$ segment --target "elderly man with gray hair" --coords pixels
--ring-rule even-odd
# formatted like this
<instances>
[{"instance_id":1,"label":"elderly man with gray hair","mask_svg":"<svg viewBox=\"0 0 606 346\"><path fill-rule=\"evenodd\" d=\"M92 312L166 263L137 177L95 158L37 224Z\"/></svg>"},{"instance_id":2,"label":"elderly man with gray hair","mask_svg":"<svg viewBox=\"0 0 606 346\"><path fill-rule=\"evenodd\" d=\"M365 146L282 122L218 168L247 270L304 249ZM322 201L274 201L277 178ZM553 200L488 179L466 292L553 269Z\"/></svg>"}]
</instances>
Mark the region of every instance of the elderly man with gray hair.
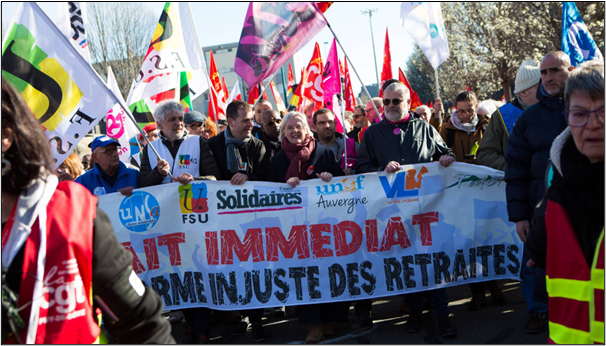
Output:
<instances>
[{"instance_id":1,"label":"elderly man with gray hair","mask_svg":"<svg viewBox=\"0 0 606 346\"><path fill-rule=\"evenodd\" d=\"M165 101L153 112L157 127L160 131L159 139L148 144L142 151L141 166L139 178L139 187L143 187L168 183L175 181L185 185L194 180L216 180L220 176L220 172L213 157L207 142L203 137L188 134L184 125L184 106L174 101ZM148 148L152 144L162 159L157 157L153 150ZM172 180L168 175L169 171L172 176Z\"/></svg>"}]
</instances>

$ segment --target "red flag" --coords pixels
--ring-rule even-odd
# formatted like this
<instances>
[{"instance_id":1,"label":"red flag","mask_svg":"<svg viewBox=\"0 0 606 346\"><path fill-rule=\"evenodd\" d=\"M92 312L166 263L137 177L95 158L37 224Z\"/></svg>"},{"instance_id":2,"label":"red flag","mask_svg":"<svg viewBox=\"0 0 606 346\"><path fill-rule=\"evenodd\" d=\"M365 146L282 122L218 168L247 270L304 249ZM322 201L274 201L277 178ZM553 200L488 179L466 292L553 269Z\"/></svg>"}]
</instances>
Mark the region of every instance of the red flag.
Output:
<instances>
[{"instance_id":1,"label":"red flag","mask_svg":"<svg viewBox=\"0 0 606 346\"><path fill-rule=\"evenodd\" d=\"M381 75L380 87L379 92L379 97L382 97L383 92L382 91L382 87L385 81L393 78L392 76L391 61L390 46L388 34L388 30L386 29L385 41L384 54L383 65Z\"/></svg>"},{"instance_id":2,"label":"red flag","mask_svg":"<svg viewBox=\"0 0 606 346\"><path fill-rule=\"evenodd\" d=\"M429 108L433 109L433 101L431 101Z\"/></svg>"},{"instance_id":3,"label":"red flag","mask_svg":"<svg viewBox=\"0 0 606 346\"><path fill-rule=\"evenodd\" d=\"M418 96L418 94L413 90L408 81L403 71L399 67L399 81L406 85L410 92L411 101L411 105L410 108L413 112L418 106L424 105L423 104Z\"/></svg>"},{"instance_id":4,"label":"red flag","mask_svg":"<svg viewBox=\"0 0 606 346\"><path fill-rule=\"evenodd\" d=\"M222 79L222 83L223 97L224 95L223 100L225 103L229 98L229 93L226 84L224 76Z\"/></svg>"},{"instance_id":5,"label":"red flag","mask_svg":"<svg viewBox=\"0 0 606 346\"><path fill-rule=\"evenodd\" d=\"M259 97L259 93L260 87L257 83L251 88L249 89L248 98L248 103L252 105L254 105ZM265 90L264 89L263 95L263 99L268 100L267 95Z\"/></svg>"},{"instance_id":6,"label":"red flag","mask_svg":"<svg viewBox=\"0 0 606 346\"><path fill-rule=\"evenodd\" d=\"M307 81L306 76L305 69L301 69L301 75L300 82L291 99L290 104L297 107L297 111L301 111L301 107L303 98L303 94L305 89L305 85Z\"/></svg>"},{"instance_id":7,"label":"red flag","mask_svg":"<svg viewBox=\"0 0 606 346\"><path fill-rule=\"evenodd\" d=\"M319 45L316 41L314 52L306 70L307 77L307 81L304 92L303 96L304 96L316 102L316 104L322 104L323 100L323 66L320 51Z\"/></svg>"},{"instance_id":8,"label":"red flag","mask_svg":"<svg viewBox=\"0 0 606 346\"><path fill-rule=\"evenodd\" d=\"M353 92L352 85L349 72L347 63L347 59L345 59L344 69L345 83L344 97L345 103L345 110L353 112L356 105L356 100Z\"/></svg>"},{"instance_id":9,"label":"red flag","mask_svg":"<svg viewBox=\"0 0 606 346\"><path fill-rule=\"evenodd\" d=\"M324 13L325 13L328 8L334 3L332 2L316 2L316 5L321 12Z\"/></svg>"},{"instance_id":10,"label":"red flag","mask_svg":"<svg viewBox=\"0 0 606 346\"><path fill-rule=\"evenodd\" d=\"M343 77L345 74L345 69L344 69L342 61L339 58L339 67L340 75Z\"/></svg>"},{"instance_id":11,"label":"red flag","mask_svg":"<svg viewBox=\"0 0 606 346\"><path fill-rule=\"evenodd\" d=\"M466 85L467 92L468 91L470 91L470 89L468 85Z\"/></svg>"},{"instance_id":12,"label":"red flag","mask_svg":"<svg viewBox=\"0 0 606 346\"><path fill-rule=\"evenodd\" d=\"M288 95L293 92L292 88L295 83L292 68L290 63L289 62L288 78L287 91L287 95Z\"/></svg>"},{"instance_id":13,"label":"red flag","mask_svg":"<svg viewBox=\"0 0 606 346\"><path fill-rule=\"evenodd\" d=\"M210 54L210 67L209 71L211 84L211 90L209 90L210 96L212 97L212 101L209 104L209 109L208 114L211 120L217 123L217 119L225 119L225 103L224 98L223 89L219 75L216 67L213 54L211 49Z\"/></svg>"}]
</instances>

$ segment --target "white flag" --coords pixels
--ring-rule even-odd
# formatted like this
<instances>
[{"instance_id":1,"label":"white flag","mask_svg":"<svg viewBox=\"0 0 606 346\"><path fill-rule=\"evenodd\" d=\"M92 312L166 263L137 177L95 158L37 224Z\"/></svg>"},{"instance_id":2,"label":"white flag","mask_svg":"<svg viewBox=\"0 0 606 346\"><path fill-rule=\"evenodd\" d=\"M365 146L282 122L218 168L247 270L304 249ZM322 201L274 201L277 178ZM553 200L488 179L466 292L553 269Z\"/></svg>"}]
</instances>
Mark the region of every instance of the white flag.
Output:
<instances>
[{"instance_id":1,"label":"white flag","mask_svg":"<svg viewBox=\"0 0 606 346\"><path fill-rule=\"evenodd\" d=\"M87 38L86 39L85 23L87 22L84 2L58 2L58 8L56 25L69 40L90 65L90 57Z\"/></svg>"},{"instance_id":2,"label":"white flag","mask_svg":"<svg viewBox=\"0 0 606 346\"><path fill-rule=\"evenodd\" d=\"M130 120L118 102L106 115L106 131L108 136L115 138L119 141L121 148L119 155L120 161L126 164L130 164L130 156L132 155L129 141L139 133L138 129L131 119ZM124 102L111 67L108 67L108 73L107 84L111 91L124 103Z\"/></svg>"},{"instance_id":3,"label":"white flag","mask_svg":"<svg viewBox=\"0 0 606 346\"><path fill-rule=\"evenodd\" d=\"M401 15L402 25L415 41L415 42L422 50L434 69L437 69L439 65L449 57L449 49L443 19L439 2L435 3L429 2L403 2L401 6Z\"/></svg>"},{"instance_id":4,"label":"white flag","mask_svg":"<svg viewBox=\"0 0 606 346\"><path fill-rule=\"evenodd\" d=\"M166 2L165 6L152 38L151 42L138 75L128 97L128 105L132 108L134 103L144 100L149 111L153 113L160 102L169 99L179 101L180 77L180 72L189 72L188 86L191 100L195 99L208 89L206 66L193 21L188 3ZM143 119L136 119L139 123L148 122Z\"/></svg>"},{"instance_id":5,"label":"white flag","mask_svg":"<svg viewBox=\"0 0 606 346\"><path fill-rule=\"evenodd\" d=\"M52 155L56 161L53 168L55 169L66 159L81 140L106 114L118 100L95 71L37 4L33 2L21 3L3 43L2 66L2 77L13 85L24 100L43 128L50 145Z\"/></svg>"},{"instance_id":6,"label":"white flag","mask_svg":"<svg viewBox=\"0 0 606 346\"><path fill-rule=\"evenodd\" d=\"M236 83L229 94L228 101L227 99L226 105L228 105L234 100L242 100L242 98L239 84L239 80L236 80Z\"/></svg>"}]
</instances>

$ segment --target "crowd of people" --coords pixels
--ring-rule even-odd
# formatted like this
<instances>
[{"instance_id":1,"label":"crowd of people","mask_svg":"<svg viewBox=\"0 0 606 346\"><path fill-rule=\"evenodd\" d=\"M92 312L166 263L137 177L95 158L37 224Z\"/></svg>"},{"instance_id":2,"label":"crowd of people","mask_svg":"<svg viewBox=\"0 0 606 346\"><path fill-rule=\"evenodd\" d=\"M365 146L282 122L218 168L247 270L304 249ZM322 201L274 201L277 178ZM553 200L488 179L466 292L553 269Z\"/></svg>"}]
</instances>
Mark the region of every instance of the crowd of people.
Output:
<instances>
[{"instance_id":1,"label":"crowd of people","mask_svg":"<svg viewBox=\"0 0 606 346\"><path fill-rule=\"evenodd\" d=\"M302 113L293 111L283 114L273 109L270 102L262 99L254 105L234 100L226 108L226 126L222 129L204 114L196 111L187 112L179 102L163 102L154 112L155 123L145 126L141 152L127 165L119 160L119 141L106 136L95 137L90 146L92 154L79 159L74 153L54 171L59 181L74 180L96 196L118 192L127 197L137 188L175 182L186 184L196 180L223 180L239 186L248 181L284 182L295 188L302 180L320 179L328 183L333 177L384 171L392 175L405 165L436 161L445 168L455 162L486 166L505 172L508 215L524 245L524 257L520 274L521 288L527 307L526 333L541 333L549 326L551 342L568 343L581 333L584 342L599 341L590 325L601 322L603 344L604 297L603 286L604 250L604 63L588 62L574 69L565 53L557 51L545 55L538 66L532 59L522 62L515 79L514 99L506 103L490 100L480 101L473 91L462 91L454 100L454 111L445 110L441 98L435 99L433 108L421 105L412 111L409 88L395 79L382 84L383 95L345 114L345 133L336 132L337 118L331 110L308 105ZM208 343L213 318L234 324L232 335L242 335L250 327L255 342L262 342L270 337L262 323L263 309L241 310L241 317L207 308L193 308L171 313L171 322L184 318L187 328L185 343ZM2 80L2 103L3 203L6 190L14 202L2 210L4 247L5 224L18 195L26 191L27 183L48 177L49 165L17 186L4 183L15 176L18 165L13 149L20 145L19 136L14 119L5 118L5 103L22 104ZM440 336L455 337L458 332L449 315L447 290L443 288L421 293L406 294L399 310L410 314L402 330L408 333L420 332L425 324L422 316L424 293L436 310ZM318 343L334 332L330 322L346 320L351 301L297 306L299 322L310 327L305 343ZM505 298L497 281L469 284L471 299L466 308L477 311L487 304L486 290L495 304L505 304ZM96 240L109 222L101 210L86 221L94 225L92 257L104 246L119 246L113 237L110 244L101 245ZM372 300L355 301L355 311L361 326L372 326ZM160 343L170 341L157 317L158 311L146 320L155 326ZM195 158L189 166L175 165L174 161L184 152ZM122 330L109 323L108 332L122 341ZM142 297L146 304L161 304L147 290ZM5 149L5 130L15 139ZM83 199L90 199L73 185L59 185L66 189L78 190ZM13 168L5 175L5 154ZM573 290L584 284L583 299ZM601 291L594 275L601 270ZM273 310L276 316L284 316L284 307ZM130 268L124 262L121 273ZM565 286L573 280L577 285Z\"/></svg>"}]
</instances>

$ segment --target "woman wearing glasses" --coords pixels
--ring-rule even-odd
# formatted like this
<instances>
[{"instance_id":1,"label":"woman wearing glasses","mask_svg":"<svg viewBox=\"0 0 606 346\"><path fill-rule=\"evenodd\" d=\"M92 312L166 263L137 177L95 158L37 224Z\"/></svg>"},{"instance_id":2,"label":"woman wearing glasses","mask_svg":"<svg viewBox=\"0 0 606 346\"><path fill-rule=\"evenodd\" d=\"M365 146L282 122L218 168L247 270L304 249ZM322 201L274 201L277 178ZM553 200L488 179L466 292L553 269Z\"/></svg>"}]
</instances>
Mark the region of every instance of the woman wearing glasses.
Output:
<instances>
[{"instance_id":1,"label":"woman wearing glasses","mask_svg":"<svg viewBox=\"0 0 606 346\"><path fill-rule=\"evenodd\" d=\"M604 64L589 62L574 69L567 80L564 95L567 109L563 112L569 126L555 140L550 151L551 162L546 179L548 189L533 218L528 238L528 247L531 259L527 266L546 267L547 289L549 297L549 321L550 343L604 343L604 92Z\"/></svg>"}]
</instances>

